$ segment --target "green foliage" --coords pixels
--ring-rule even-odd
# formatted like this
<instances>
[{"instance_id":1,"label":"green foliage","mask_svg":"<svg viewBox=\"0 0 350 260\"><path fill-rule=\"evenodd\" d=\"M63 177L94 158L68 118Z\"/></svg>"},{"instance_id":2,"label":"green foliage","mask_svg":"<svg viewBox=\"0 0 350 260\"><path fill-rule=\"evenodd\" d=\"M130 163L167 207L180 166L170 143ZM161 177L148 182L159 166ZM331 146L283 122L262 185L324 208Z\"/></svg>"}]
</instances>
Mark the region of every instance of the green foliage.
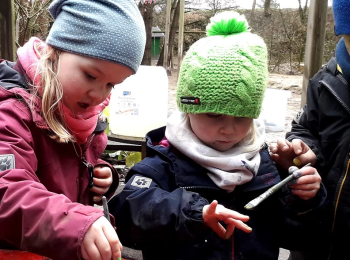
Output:
<instances>
[{"instance_id":1,"label":"green foliage","mask_svg":"<svg viewBox=\"0 0 350 260\"><path fill-rule=\"evenodd\" d=\"M141 161L141 153L139 152L128 152L128 153L125 159L126 161L126 166L130 168L136 164L137 163Z\"/></svg>"},{"instance_id":2,"label":"green foliage","mask_svg":"<svg viewBox=\"0 0 350 260\"><path fill-rule=\"evenodd\" d=\"M257 0L257 8L253 14L251 9L230 9L238 12L246 17L252 32L257 34L263 38L268 48L269 66L270 71L284 73L291 71L300 73L300 65L304 60L304 55L307 31L308 9L303 8L302 12L298 9L279 9L277 1L271 0L271 3L268 17L265 16L263 5L259 6ZM210 19L213 15L213 10L197 10L195 8L185 13L185 32L200 31L204 31ZM324 62L326 62L333 56L336 45L340 38L334 35L334 24L332 8L328 7L324 52ZM199 33L185 33L183 49L184 55L191 45L198 40L207 35ZM165 27L165 14L162 10L154 13L154 17L153 26L159 26L163 31ZM176 36L173 50L174 50L173 58L177 59L177 38Z\"/></svg>"},{"instance_id":3,"label":"green foliage","mask_svg":"<svg viewBox=\"0 0 350 260\"><path fill-rule=\"evenodd\" d=\"M142 157L140 152L121 151L119 151L105 150L104 153L109 155L109 157L114 158L115 158L120 161L124 161L125 159L125 164L129 169L137 163L141 161Z\"/></svg>"}]
</instances>

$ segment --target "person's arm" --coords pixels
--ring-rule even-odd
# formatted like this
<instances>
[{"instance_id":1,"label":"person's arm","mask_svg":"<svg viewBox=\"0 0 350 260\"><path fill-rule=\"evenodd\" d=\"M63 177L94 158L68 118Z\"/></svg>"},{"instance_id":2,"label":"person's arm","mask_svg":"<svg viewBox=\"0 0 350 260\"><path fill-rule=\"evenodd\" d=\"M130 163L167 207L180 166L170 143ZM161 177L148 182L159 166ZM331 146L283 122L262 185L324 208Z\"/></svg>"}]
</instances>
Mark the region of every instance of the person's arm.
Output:
<instances>
[{"instance_id":1,"label":"person's arm","mask_svg":"<svg viewBox=\"0 0 350 260\"><path fill-rule=\"evenodd\" d=\"M277 143L270 143L271 158L277 163L281 170L287 170L291 166L295 166L300 167L308 163L317 168L321 171L325 165L325 160L322 149L321 138L319 132L319 106L318 101L320 93L320 86L319 82L324 71L322 70L309 81L307 96L307 104L299 112L292 122L292 126L291 131L286 133L286 139L281 138L277 140Z\"/></svg>"},{"instance_id":2,"label":"person's arm","mask_svg":"<svg viewBox=\"0 0 350 260\"><path fill-rule=\"evenodd\" d=\"M280 247L291 250L308 250L310 243L319 239L326 230L324 225L326 217L325 211L327 206L327 191L322 183L320 189L314 198L306 201L292 194L290 188L285 187L280 194L279 198L280 200L282 221L279 227L280 239Z\"/></svg>"},{"instance_id":3,"label":"person's arm","mask_svg":"<svg viewBox=\"0 0 350 260\"><path fill-rule=\"evenodd\" d=\"M203 222L203 207L209 203L197 193L187 191L182 188L178 188L171 190L170 183L165 168L160 172L148 166L146 162L147 158L132 168L128 174L133 175L126 184L122 192L114 197L109 203L110 213L114 215L118 234L124 245L131 246L135 248L141 248L152 241L152 243L178 240L179 241L186 241L195 239L202 234L209 232L210 230ZM141 172L151 173L154 179L142 175ZM154 180L156 176L157 180Z\"/></svg>"},{"instance_id":4,"label":"person's arm","mask_svg":"<svg viewBox=\"0 0 350 260\"><path fill-rule=\"evenodd\" d=\"M322 225L325 215L325 209L327 205L327 192L324 185L320 181L321 179L315 168L311 167L306 167L293 173L295 177L300 176L291 183L285 186L279 194L279 200L281 207L282 217L282 224L280 228L281 247L293 250L302 250L307 248L307 244L312 240L317 237L321 229L323 229Z\"/></svg>"},{"instance_id":5,"label":"person's arm","mask_svg":"<svg viewBox=\"0 0 350 260\"><path fill-rule=\"evenodd\" d=\"M325 161L322 149L319 132L319 106L318 101L320 93L320 89L319 82L321 73L317 73L309 82L307 94L307 104L292 121L292 127L291 131L286 134L286 140L291 141L294 139L299 139L303 141L313 152L316 156L317 159L314 167L319 168L325 166Z\"/></svg>"},{"instance_id":6,"label":"person's arm","mask_svg":"<svg viewBox=\"0 0 350 260\"><path fill-rule=\"evenodd\" d=\"M6 160L13 160L11 164L7 163L6 169L2 166L0 173L0 237L21 249L37 253L55 259L79 259L81 255L81 245L85 234L92 224L103 215L103 211L100 209L71 202L66 196L48 191L35 174L37 169L38 163L33 147L41 145L34 142L32 132L38 131L31 118L29 110L22 102L13 99L0 103L0 154L3 161L7 154ZM46 174L54 174L53 171Z\"/></svg>"}]
</instances>

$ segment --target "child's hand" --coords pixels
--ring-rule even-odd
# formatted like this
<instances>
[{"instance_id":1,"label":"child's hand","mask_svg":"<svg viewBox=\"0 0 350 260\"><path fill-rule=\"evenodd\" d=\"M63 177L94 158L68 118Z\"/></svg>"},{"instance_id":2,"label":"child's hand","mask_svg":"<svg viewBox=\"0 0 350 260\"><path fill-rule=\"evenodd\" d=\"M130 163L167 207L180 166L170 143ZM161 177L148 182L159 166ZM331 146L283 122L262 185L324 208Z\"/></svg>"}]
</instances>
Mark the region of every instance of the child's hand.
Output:
<instances>
[{"instance_id":1,"label":"child's hand","mask_svg":"<svg viewBox=\"0 0 350 260\"><path fill-rule=\"evenodd\" d=\"M203 217L204 223L208 226L215 232L223 239L229 239L233 233L235 228L236 227L248 233L252 231L252 229L241 221L248 221L249 217L228 209L221 205L218 205L218 202L214 200L211 204L203 207ZM218 221L223 221L227 224L226 230Z\"/></svg>"},{"instance_id":2,"label":"child's hand","mask_svg":"<svg viewBox=\"0 0 350 260\"><path fill-rule=\"evenodd\" d=\"M112 226L105 217L101 217L93 223L86 233L83 242L82 240L81 251L83 259L88 260L104 260L117 259L121 257L122 246L116 233Z\"/></svg>"},{"instance_id":3,"label":"child's hand","mask_svg":"<svg viewBox=\"0 0 350 260\"><path fill-rule=\"evenodd\" d=\"M308 200L313 198L316 194L320 188L321 178L316 169L312 167L306 167L304 168L293 172L293 175L296 175L297 179L295 179L289 184L293 194L299 197L304 200ZM300 177L297 176L302 176Z\"/></svg>"},{"instance_id":4,"label":"child's hand","mask_svg":"<svg viewBox=\"0 0 350 260\"><path fill-rule=\"evenodd\" d=\"M295 166L299 167L308 163L311 163L311 166L315 164L317 159L314 153L302 140L298 139L294 139L291 144L288 140L282 139L278 139L277 143L270 144L271 157L273 161L274 161L281 167L286 170L291 166Z\"/></svg>"},{"instance_id":5,"label":"child's hand","mask_svg":"<svg viewBox=\"0 0 350 260\"><path fill-rule=\"evenodd\" d=\"M101 201L102 197L109 189L113 181L112 172L110 168L108 167L99 167L99 166L94 168L94 176L93 180L94 184L93 188L89 190L95 193L99 195L98 196L94 196L93 200L96 202Z\"/></svg>"}]
</instances>

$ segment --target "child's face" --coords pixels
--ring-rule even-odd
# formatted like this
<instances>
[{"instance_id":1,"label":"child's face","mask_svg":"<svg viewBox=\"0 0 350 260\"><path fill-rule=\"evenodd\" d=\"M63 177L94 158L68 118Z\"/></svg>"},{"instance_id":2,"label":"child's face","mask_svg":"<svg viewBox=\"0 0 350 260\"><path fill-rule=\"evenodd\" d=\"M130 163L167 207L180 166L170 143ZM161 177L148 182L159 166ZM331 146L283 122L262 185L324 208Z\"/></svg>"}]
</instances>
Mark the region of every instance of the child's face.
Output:
<instances>
[{"instance_id":1,"label":"child's face","mask_svg":"<svg viewBox=\"0 0 350 260\"><path fill-rule=\"evenodd\" d=\"M350 35L343 35L343 36L347 50L350 56Z\"/></svg>"},{"instance_id":2,"label":"child's face","mask_svg":"<svg viewBox=\"0 0 350 260\"><path fill-rule=\"evenodd\" d=\"M80 114L101 103L108 97L114 85L118 84L122 82L134 72L131 69L125 66L99 59L74 54L66 52L61 52L60 59L58 77L63 89L63 103L75 114Z\"/></svg>"},{"instance_id":3,"label":"child's face","mask_svg":"<svg viewBox=\"0 0 350 260\"><path fill-rule=\"evenodd\" d=\"M189 114L190 123L192 130L195 134L203 143L212 148L219 151L226 151L232 148L236 144L240 142L247 134L251 126L253 119L245 117L236 117L225 115L210 113L202 113L200 114Z\"/></svg>"}]
</instances>

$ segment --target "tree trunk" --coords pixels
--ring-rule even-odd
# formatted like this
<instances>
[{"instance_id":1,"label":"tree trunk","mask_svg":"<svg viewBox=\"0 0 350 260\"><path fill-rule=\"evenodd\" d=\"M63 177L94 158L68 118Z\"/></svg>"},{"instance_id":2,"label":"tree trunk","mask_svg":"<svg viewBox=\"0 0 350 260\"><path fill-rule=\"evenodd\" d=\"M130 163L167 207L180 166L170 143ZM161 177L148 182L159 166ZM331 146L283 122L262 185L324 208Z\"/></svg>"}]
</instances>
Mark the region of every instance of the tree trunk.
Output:
<instances>
[{"instance_id":1,"label":"tree trunk","mask_svg":"<svg viewBox=\"0 0 350 260\"><path fill-rule=\"evenodd\" d=\"M145 3L143 7L144 12L143 13L143 19L145 24L146 34L146 43L145 50L142 62L140 63L143 65L151 65L151 58L152 38L152 32L153 12L154 4L153 2L148 4Z\"/></svg>"},{"instance_id":2,"label":"tree trunk","mask_svg":"<svg viewBox=\"0 0 350 260\"><path fill-rule=\"evenodd\" d=\"M299 4L299 12L300 20L303 25L306 25L307 21L307 17L308 5L308 0L306 0L304 7L302 7L301 2L301 0L298 0Z\"/></svg>"},{"instance_id":3,"label":"tree trunk","mask_svg":"<svg viewBox=\"0 0 350 260\"><path fill-rule=\"evenodd\" d=\"M264 16L267 17L271 16L270 9L271 4L271 0L265 0L264 5Z\"/></svg>"},{"instance_id":4,"label":"tree trunk","mask_svg":"<svg viewBox=\"0 0 350 260\"><path fill-rule=\"evenodd\" d=\"M167 63L169 66L170 59L172 55L171 55L174 42L177 29L178 29L179 21L180 5L179 1L177 1L173 3L176 4L176 5L172 21L169 35L168 54L168 58L169 56ZM161 51L160 56L158 61L157 66L163 66L164 52L164 45Z\"/></svg>"},{"instance_id":5,"label":"tree trunk","mask_svg":"<svg viewBox=\"0 0 350 260\"><path fill-rule=\"evenodd\" d=\"M252 19L253 19L255 15L256 1L257 0L254 0L252 5L251 18Z\"/></svg>"}]
</instances>

